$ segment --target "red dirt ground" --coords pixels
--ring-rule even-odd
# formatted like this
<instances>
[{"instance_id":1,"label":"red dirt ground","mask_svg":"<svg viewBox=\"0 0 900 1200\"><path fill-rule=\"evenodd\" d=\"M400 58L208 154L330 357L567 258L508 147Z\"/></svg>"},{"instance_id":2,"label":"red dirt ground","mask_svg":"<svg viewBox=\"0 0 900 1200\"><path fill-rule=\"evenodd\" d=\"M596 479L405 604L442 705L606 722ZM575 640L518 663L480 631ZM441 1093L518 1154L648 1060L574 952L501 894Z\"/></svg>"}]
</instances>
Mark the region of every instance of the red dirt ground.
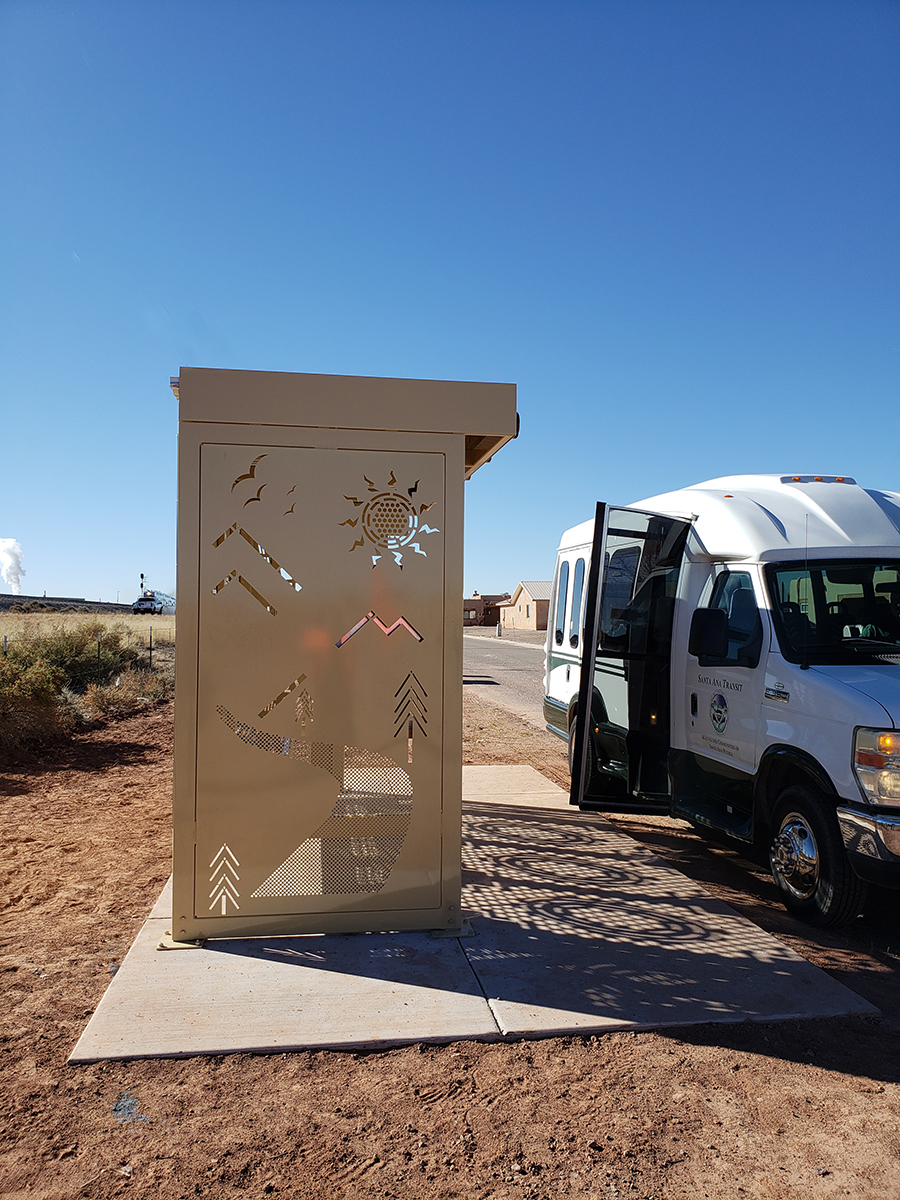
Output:
<instances>
[{"instance_id":1,"label":"red dirt ground","mask_svg":"<svg viewBox=\"0 0 900 1200\"><path fill-rule=\"evenodd\" d=\"M0 782L4 834L0 872L5 896L2 938L2 1140L0 1144L0 1200L115 1197L131 1191L167 1197L280 1195L310 1200L380 1197L545 1198L549 1197L816 1200L900 1197L898 924L895 913L865 916L846 934L811 934L779 909L762 870L729 852L711 850L676 823L654 818L621 819L619 825L882 1008L883 1017L728 1026L500 1044L415 1046L381 1052L250 1055L66 1066L67 1056L169 873L172 710L167 706L84 735L57 756L7 772ZM528 762L565 786L565 751L549 735L480 701L467 698L465 762Z\"/></svg>"}]
</instances>

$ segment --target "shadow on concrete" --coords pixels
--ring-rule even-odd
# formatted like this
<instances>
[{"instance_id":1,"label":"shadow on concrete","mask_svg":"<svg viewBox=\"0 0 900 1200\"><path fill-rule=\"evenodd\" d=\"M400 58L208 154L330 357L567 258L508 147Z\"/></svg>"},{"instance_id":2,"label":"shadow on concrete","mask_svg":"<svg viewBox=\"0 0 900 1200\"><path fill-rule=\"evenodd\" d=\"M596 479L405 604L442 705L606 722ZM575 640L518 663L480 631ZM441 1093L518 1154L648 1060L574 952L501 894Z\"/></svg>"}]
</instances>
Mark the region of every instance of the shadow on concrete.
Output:
<instances>
[{"instance_id":1,"label":"shadow on concrete","mask_svg":"<svg viewBox=\"0 0 900 1200\"><path fill-rule=\"evenodd\" d=\"M870 1005L597 815L552 808L506 802L505 786L527 787L520 766L514 780L499 776L493 798L466 800L463 823L464 911L475 931L471 938L433 937L428 932L357 934L212 940L199 950L160 953L155 949L166 926L162 897L107 991L70 1060L320 1048L368 1049L409 1042L589 1035L624 1029L665 1031L667 1037L731 1045L741 1030L759 1029L753 1045L760 1052L810 1062L809 1055L791 1054L790 1045L808 1045L796 1031L812 1025L833 1031L832 1040L849 1041L875 1012ZM838 1070L842 1059L835 1049L827 1058ZM873 1050L869 1074L879 1075Z\"/></svg>"},{"instance_id":2,"label":"shadow on concrete","mask_svg":"<svg viewBox=\"0 0 900 1200\"><path fill-rule=\"evenodd\" d=\"M674 868L700 884L739 913L779 939L879 1008L886 1018L900 1022L900 892L872 887L865 913L847 927L837 930L816 929L796 919L784 909L767 866L761 857L749 858L733 847L712 843L698 836L689 826L668 818L615 816L608 818L615 827L638 840Z\"/></svg>"},{"instance_id":3,"label":"shadow on concrete","mask_svg":"<svg viewBox=\"0 0 900 1200\"><path fill-rule=\"evenodd\" d=\"M660 1027L711 1022L764 1021L872 1011L868 1004L726 906L601 820L579 813L468 801L464 823L464 908L475 934L459 942L472 971L472 980L456 980L452 990L484 995L503 1033L512 1036ZM434 973L434 940L425 934L363 935L218 941L207 943L216 952L423 987L447 989L447 980Z\"/></svg>"}]
</instances>

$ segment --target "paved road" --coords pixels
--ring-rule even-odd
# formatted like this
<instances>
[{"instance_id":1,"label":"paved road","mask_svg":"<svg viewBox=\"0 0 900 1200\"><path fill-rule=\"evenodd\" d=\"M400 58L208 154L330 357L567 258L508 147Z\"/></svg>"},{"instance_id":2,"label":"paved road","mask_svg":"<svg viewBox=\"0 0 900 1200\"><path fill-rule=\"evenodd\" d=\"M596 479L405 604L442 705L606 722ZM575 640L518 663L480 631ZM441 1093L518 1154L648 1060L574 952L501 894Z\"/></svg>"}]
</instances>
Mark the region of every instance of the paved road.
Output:
<instances>
[{"instance_id":1,"label":"paved road","mask_svg":"<svg viewBox=\"0 0 900 1200\"><path fill-rule=\"evenodd\" d=\"M544 728L545 724L542 713L544 647L474 636L464 636L463 671L464 686L468 692L473 693Z\"/></svg>"}]
</instances>

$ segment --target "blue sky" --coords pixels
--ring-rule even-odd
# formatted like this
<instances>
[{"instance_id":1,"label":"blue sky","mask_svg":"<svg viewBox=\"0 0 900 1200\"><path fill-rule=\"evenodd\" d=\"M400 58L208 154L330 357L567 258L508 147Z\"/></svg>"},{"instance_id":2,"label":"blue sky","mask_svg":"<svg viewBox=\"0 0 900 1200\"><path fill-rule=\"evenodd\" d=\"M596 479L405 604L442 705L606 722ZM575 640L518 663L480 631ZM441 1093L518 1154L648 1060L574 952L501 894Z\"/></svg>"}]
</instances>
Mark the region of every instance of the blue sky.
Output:
<instances>
[{"instance_id":1,"label":"blue sky","mask_svg":"<svg viewBox=\"0 0 900 1200\"><path fill-rule=\"evenodd\" d=\"M595 499L624 502L721 474L755 470L850 473L867 485L900 490L898 293L900 5L893 0L248 0L4 0L0 10L0 320L3 407L0 537L16 537L25 549L23 593L133 599L142 571L161 589L175 588L175 452L177 407L167 381L182 365L516 382L523 432L467 485L466 592L512 590L519 579L549 578L560 531L590 515Z\"/></svg>"}]
</instances>

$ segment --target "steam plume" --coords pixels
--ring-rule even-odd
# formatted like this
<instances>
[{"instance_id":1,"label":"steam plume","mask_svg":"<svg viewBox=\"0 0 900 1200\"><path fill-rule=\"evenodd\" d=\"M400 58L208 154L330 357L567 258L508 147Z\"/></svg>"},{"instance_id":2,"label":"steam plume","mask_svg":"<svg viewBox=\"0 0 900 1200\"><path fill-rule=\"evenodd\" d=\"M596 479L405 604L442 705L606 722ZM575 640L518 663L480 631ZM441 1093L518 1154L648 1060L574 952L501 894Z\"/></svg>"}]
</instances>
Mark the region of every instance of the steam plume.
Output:
<instances>
[{"instance_id":1,"label":"steam plume","mask_svg":"<svg viewBox=\"0 0 900 1200\"><path fill-rule=\"evenodd\" d=\"M0 538L0 576L6 583L14 596L20 594L20 587L21 579L26 574L21 565L23 554L22 547L15 538Z\"/></svg>"}]
</instances>

